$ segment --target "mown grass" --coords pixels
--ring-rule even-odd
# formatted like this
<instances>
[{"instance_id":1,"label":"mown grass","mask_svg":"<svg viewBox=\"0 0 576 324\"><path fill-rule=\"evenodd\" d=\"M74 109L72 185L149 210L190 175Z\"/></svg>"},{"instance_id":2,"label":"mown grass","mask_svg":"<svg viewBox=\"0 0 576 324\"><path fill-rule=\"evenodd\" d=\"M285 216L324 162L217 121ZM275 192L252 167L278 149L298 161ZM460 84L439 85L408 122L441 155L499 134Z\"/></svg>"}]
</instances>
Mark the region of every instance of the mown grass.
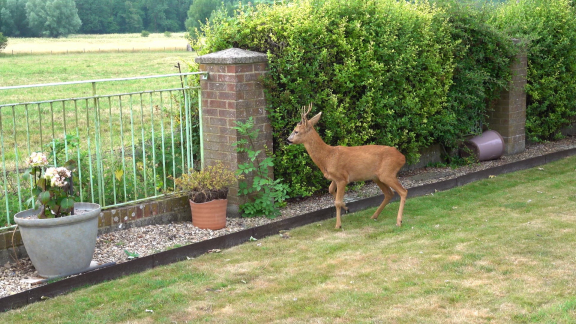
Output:
<instances>
[{"instance_id":1,"label":"mown grass","mask_svg":"<svg viewBox=\"0 0 576 324\"><path fill-rule=\"evenodd\" d=\"M575 275L576 271L576 156L542 167L491 178L448 191L408 200L405 210L404 227L394 227L398 203L391 204L376 222L370 220L371 210L343 216L343 231L333 230L334 219L292 230L289 239L274 236L188 261L177 263L80 290L0 315L0 321L8 323L154 323L267 323L271 322L294 323L309 322L322 323L572 323L576 321Z\"/></svg>"}]
</instances>

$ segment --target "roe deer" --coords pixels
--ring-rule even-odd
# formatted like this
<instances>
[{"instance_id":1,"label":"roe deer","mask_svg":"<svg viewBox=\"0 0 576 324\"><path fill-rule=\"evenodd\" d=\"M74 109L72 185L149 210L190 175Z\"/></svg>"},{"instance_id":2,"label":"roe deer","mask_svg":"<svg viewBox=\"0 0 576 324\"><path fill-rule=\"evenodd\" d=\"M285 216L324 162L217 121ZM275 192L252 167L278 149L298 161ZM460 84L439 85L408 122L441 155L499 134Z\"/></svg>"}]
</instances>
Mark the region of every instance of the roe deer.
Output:
<instances>
[{"instance_id":1,"label":"roe deer","mask_svg":"<svg viewBox=\"0 0 576 324\"><path fill-rule=\"evenodd\" d=\"M313 107L311 103L306 112L306 107L302 107L301 120L286 141L290 144L304 144L305 148L315 164L319 167L326 179L331 180L329 191L335 198L336 216L336 229L341 228L341 208L348 210L343 201L346 185L351 182L356 181L373 180L380 188L384 194L384 200L371 218L375 220L394 195L392 188L400 195L400 204L396 224L401 227L403 210L408 191L400 183L397 178L397 173L405 163L405 156L393 147L378 145L369 145L352 147L330 146L324 142L314 128L321 116L321 112L307 121L306 117Z\"/></svg>"}]
</instances>

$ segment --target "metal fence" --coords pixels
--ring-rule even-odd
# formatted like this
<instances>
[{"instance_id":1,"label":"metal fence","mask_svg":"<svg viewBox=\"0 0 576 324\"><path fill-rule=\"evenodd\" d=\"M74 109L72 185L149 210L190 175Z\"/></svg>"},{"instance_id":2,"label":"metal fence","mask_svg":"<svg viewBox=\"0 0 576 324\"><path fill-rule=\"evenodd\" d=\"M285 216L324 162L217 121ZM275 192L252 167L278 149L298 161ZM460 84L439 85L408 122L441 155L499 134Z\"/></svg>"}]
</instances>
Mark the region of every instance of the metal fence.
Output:
<instances>
[{"instance_id":1,"label":"metal fence","mask_svg":"<svg viewBox=\"0 0 576 324\"><path fill-rule=\"evenodd\" d=\"M34 207L31 180L24 180L21 176L27 167L25 161L32 152L44 152L49 158L49 163L58 166L73 158L78 166L74 179L74 187L79 201L99 203L103 208L117 206L163 195L175 189L173 179L194 166L201 156L200 92L198 79L206 74L198 73L180 73L174 74L129 78L96 80L6 87L0 87L0 97L9 98L13 91L32 91L49 92L54 86L91 85L92 95L83 97L0 104L0 151L2 158L0 197L0 229L12 226L14 213ZM134 89L134 82L139 82L141 88L158 77L173 81L165 84L177 86L159 90L142 90L98 95L97 91L101 86L113 82L120 84L116 89ZM122 83L133 83L123 88Z\"/></svg>"}]
</instances>

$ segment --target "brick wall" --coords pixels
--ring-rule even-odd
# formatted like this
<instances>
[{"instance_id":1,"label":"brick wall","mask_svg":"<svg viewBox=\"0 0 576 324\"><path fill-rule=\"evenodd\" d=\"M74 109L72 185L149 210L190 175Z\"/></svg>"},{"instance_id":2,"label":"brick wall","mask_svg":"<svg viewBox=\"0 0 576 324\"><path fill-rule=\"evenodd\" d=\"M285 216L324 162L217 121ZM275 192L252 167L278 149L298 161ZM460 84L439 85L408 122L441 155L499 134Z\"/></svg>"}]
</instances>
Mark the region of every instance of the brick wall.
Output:
<instances>
[{"instance_id":1,"label":"brick wall","mask_svg":"<svg viewBox=\"0 0 576 324\"><path fill-rule=\"evenodd\" d=\"M257 150L262 150L262 158L266 150L272 151L272 128L267 117L265 96L260 80L267 72L267 58L265 54L234 48L226 50L202 56L196 58L196 62L200 64L200 71L208 73L208 78L201 81L202 96L203 150L203 162L206 166L221 162L232 170L237 170L237 165L246 161L246 156L236 152L236 147L231 145L241 138L234 129L237 121L245 122L249 117L254 117L255 125L260 131L259 136L255 144ZM239 217L238 206L244 202L246 198L238 196L238 185L236 184L229 190L227 217ZM273 169L268 172L273 176Z\"/></svg>"},{"instance_id":2,"label":"brick wall","mask_svg":"<svg viewBox=\"0 0 576 324\"><path fill-rule=\"evenodd\" d=\"M512 78L509 85L509 89L502 92L500 97L494 104L493 110L489 111L489 116L488 120L489 128L496 131L502 135L505 144L504 153L506 155L519 153L525 150L526 96L525 88L527 81L527 55L525 50L520 50L511 66ZM513 40L517 44L519 40Z\"/></svg>"}]
</instances>

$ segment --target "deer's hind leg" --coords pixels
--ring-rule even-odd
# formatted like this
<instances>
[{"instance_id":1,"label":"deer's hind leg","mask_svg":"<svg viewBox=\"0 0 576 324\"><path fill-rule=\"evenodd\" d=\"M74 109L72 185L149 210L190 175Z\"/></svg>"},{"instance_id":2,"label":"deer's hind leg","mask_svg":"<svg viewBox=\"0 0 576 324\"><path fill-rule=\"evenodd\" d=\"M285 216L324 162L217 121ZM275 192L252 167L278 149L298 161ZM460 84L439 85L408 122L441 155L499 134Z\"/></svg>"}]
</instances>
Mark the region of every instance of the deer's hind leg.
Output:
<instances>
[{"instance_id":1,"label":"deer's hind leg","mask_svg":"<svg viewBox=\"0 0 576 324\"><path fill-rule=\"evenodd\" d=\"M398 213L396 226L400 226L402 225L402 221L403 211L408 191L402 186L397 178L394 178L385 183L387 184L399 194L400 198L400 204Z\"/></svg>"},{"instance_id":2,"label":"deer's hind leg","mask_svg":"<svg viewBox=\"0 0 576 324\"><path fill-rule=\"evenodd\" d=\"M393 198L394 194L388 185L377 179L374 179L374 182L379 186L382 191L384 195L384 200L372 216L371 219L372 219L376 220L384 208L390 201Z\"/></svg>"}]
</instances>

